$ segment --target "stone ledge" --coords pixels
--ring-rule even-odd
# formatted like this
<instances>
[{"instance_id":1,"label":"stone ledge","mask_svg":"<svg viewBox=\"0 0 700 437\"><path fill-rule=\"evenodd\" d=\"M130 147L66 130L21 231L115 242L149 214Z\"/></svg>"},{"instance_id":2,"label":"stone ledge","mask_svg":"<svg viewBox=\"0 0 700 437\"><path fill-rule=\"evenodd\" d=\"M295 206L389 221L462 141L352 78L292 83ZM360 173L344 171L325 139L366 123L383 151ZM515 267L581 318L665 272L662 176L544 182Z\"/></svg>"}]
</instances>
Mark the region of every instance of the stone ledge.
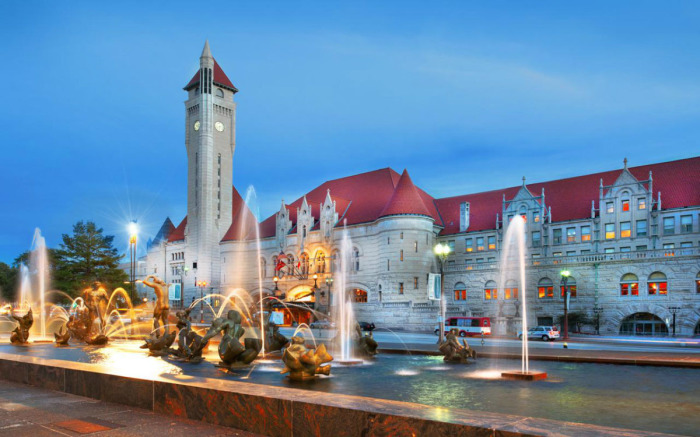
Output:
<instances>
[{"instance_id":1,"label":"stone ledge","mask_svg":"<svg viewBox=\"0 0 700 437\"><path fill-rule=\"evenodd\" d=\"M161 414L168 414L272 436L349 436L366 435L389 436L400 435L445 436L641 436L648 437L669 435L663 434L478 411L433 407L411 403L338 394L318 392L219 379L173 375L139 376L138 369L123 369L119 372L110 371L99 365L47 359L0 353L0 378L12 381L151 410Z\"/></svg>"}]
</instances>

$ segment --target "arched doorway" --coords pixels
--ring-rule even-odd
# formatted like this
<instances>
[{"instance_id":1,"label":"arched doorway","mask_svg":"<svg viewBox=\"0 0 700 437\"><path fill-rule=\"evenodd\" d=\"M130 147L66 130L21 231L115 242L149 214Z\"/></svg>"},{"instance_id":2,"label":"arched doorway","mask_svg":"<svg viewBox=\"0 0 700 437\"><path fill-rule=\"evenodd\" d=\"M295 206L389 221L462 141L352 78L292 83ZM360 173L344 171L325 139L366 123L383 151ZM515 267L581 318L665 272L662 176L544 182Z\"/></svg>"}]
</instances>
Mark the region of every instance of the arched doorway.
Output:
<instances>
[{"instance_id":1,"label":"arched doorway","mask_svg":"<svg viewBox=\"0 0 700 437\"><path fill-rule=\"evenodd\" d=\"M284 321L283 325L291 325L304 323L308 324L315 320L312 312L315 308L315 294L312 288L308 286L299 286L290 290L287 294L283 305L279 302L274 306L277 311L283 312Z\"/></svg>"},{"instance_id":2,"label":"arched doorway","mask_svg":"<svg viewBox=\"0 0 700 437\"><path fill-rule=\"evenodd\" d=\"M650 313L635 313L623 319L620 328L620 335L660 336L668 335L668 328L666 324L662 319L655 315Z\"/></svg>"}]
</instances>

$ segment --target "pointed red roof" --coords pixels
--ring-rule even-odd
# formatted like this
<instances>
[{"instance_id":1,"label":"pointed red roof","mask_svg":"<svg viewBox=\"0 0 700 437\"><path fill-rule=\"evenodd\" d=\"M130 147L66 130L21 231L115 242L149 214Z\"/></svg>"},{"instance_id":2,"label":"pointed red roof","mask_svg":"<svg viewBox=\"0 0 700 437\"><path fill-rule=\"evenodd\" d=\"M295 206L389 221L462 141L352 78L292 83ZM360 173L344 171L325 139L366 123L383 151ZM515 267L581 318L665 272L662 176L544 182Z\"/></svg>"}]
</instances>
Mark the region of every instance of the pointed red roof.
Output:
<instances>
[{"instance_id":1,"label":"pointed red roof","mask_svg":"<svg viewBox=\"0 0 700 437\"><path fill-rule=\"evenodd\" d=\"M243 199L238 192L235 187L232 187L233 192L232 201L232 221L231 225L224 236L221 241L226 241L247 239L251 239L255 238L255 226L257 221L254 215L250 210Z\"/></svg>"},{"instance_id":2,"label":"pointed red roof","mask_svg":"<svg viewBox=\"0 0 700 437\"><path fill-rule=\"evenodd\" d=\"M378 217L384 217L394 215L403 215L405 214L430 216L431 215L428 211L418 190L412 181L407 171L405 168L391 197Z\"/></svg>"},{"instance_id":3,"label":"pointed red roof","mask_svg":"<svg viewBox=\"0 0 700 437\"><path fill-rule=\"evenodd\" d=\"M219 65L214 58L214 69L213 80L214 84L230 90L235 94L239 91L232 83ZM189 90L199 84L199 78L200 74L198 70L190 81L183 89L185 90Z\"/></svg>"},{"instance_id":4,"label":"pointed red roof","mask_svg":"<svg viewBox=\"0 0 700 437\"><path fill-rule=\"evenodd\" d=\"M187 215L178 226L169 236L167 241L170 242L180 241L185 239L185 228L187 224Z\"/></svg>"}]
</instances>

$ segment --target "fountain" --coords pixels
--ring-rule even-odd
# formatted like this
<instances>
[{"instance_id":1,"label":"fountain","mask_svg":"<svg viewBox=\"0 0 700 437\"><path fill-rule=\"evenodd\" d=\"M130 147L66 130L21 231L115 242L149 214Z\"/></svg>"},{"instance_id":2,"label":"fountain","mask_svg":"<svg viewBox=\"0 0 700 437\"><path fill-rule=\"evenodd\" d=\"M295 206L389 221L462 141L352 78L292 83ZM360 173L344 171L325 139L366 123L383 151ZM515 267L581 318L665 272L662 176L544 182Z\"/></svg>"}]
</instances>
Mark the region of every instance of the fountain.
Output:
<instances>
[{"instance_id":1,"label":"fountain","mask_svg":"<svg viewBox=\"0 0 700 437\"><path fill-rule=\"evenodd\" d=\"M212 338L221 332L223 336L219 344L218 350L221 361L218 367L229 368L235 366L248 365L256 358L262 347L262 343L260 339L254 338L245 338L242 345L240 339L246 331L241 326L242 322L242 318L239 312L235 310L229 310L226 318L220 317L214 320L202 341L207 342Z\"/></svg>"},{"instance_id":2,"label":"fountain","mask_svg":"<svg viewBox=\"0 0 700 437\"><path fill-rule=\"evenodd\" d=\"M467 359L471 358L476 359L476 351L470 348L466 340L467 339L462 339L462 344L459 343L458 336L458 331L456 328L452 328L445 337L445 339L439 346L439 350L444 356L443 360L446 362L466 364L470 363Z\"/></svg>"},{"instance_id":3,"label":"fountain","mask_svg":"<svg viewBox=\"0 0 700 437\"><path fill-rule=\"evenodd\" d=\"M509 224L503 242L503 249L501 267L501 284L505 284L506 276L510 270L508 268L511 262L515 259L520 281L520 299L522 303L522 331L524 334L522 337L522 354L521 371L512 371L502 372L502 377L508 379L528 380L530 381L544 379L548 376L545 372L533 372L529 370L529 356L527 332L527 297L525 267L526 254L525 231L525 221L520 215L516 215ZM511 256L511 249L512 251L515 245L516 256Z\"/></svg>"},{"instance_id":4,"label":"fountain","mask_svg":"<svg viewBox=\"0 0 700 437\"><path fill-rule=\"evenodd\" d=\"M322 344L315 349L308 349L305 345L305 339L302 337L294 336L291 340L291 344L284 352L282 357L285 367L280 373L289 373L288 377L292 380L299 381L314 379L317 374L326 375L330 375L331 365L322 366L333 360L332 356L328 354L325 345Z\"/></svg>"},{"instance_id":5,"label":"fountain","mask_svg":"<svg viewBox=\"0 0 700 437\"><path fill-rule=\"evenodd\" d=\"M175 312L178 319L176 327L179 329L178 336L178 349L170 349L169 353L176 358L187 362L198 363L203 360L202 353L208 342L203 340L203 337L196 333L191 327L191 322L190 317L191 308Z\"/></svg>"},{"instance_id":6,"label":"fountain","mask_svg":"<svg viewBox=\"0 0 700 437\"><path fill-rule=\"evenodd\" d=\"M334 319L337 327L336 344L338 355L336 362L346 365L362 364L364 362L354 356L354 343L353 338L356 332L355 327L356 322L354 316L351 298L348 294L347 279L348 273L352 267L351 263L353 246L347 230L346 224L344 224L343 232L339 254L339 273L338 278L334 283L335 304L333 308Z\"/></svg>"}]
</instances>

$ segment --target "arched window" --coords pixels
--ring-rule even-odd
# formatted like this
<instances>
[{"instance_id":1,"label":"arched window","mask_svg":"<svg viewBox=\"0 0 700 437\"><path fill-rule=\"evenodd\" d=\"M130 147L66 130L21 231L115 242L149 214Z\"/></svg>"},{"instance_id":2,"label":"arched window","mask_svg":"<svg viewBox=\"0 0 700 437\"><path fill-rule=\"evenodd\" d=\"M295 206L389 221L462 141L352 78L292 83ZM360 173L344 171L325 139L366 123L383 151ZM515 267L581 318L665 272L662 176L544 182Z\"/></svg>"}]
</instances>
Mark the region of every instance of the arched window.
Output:
<instances>
[{"instance_id":1,"label":"arched window","mask_svg":"<svg viewBox=\"0 0 700 437\"><path fill-rule=\"evenodd\" d=\"M523 219L524 222L527 222L527 208L525 205L521 205L519 209L519 213Z\"/></svg>"},{"instance_id":2,"label":"arched window","mask_svg":"<svg viewBox=\"0 0 700 437\"><path fill-rule=\"evenodd\" d=\"M217 89L216 94L216 96L220 98L224 98L224 91L221 89Z\"/></svg>"},{"instance_id":3,"label":"arched window","mask_svg":"<svg viewBox=\"0 0 700 437\"><path fill-rule=\"evenodd\" d=\"M696 281L695 279L696 287L696 293L700 293L700 274L699 272L696 276Z\"/></svg>"},{"instance_id":4,"label":"arched window","mask_svg":"<svg viewBox=\"0 0 700 437\"><path fill-rule=\"evenodd\" d=\"M309 271L309 258L308 254L305 252L300 255L300 266L301 274L305 276L308 275Z\"/></svg>"},{"instance_id":5,"label":"arched window","mask_svg":"<svg viewBox=\"0 0 700 437\"><path fill-rule=\"evenodd\" d=\"M561 297L565 299L567 288L570 293L570 297L573 298L577 297L577 287L575 278L571 277L568 277L566 283L566 288L564 285L564 281L562 277L561 287L560 285L561 293Z\"/></svg>"},{"instance_id":6,"label":"arched window","mask_svg":"<svg viewBox=\"0 0 700 437\"><path fill-rule=\"evenodd\" d=\"M354 289L353 292L354 298L354 302L359 303L366 303L368 300L368 295L367 291L360 289Z\"/></svg>"},{"instance_id":7,"label":"arched window","mask_svg":"<svg viewBox=\"0 0 700 437\"><path fill-rule=\"evenodd\" d=\"M314 260L315 266L315 272L318 273L325 273L326 269L325 260L325 255L322 250L317 250L315 254Z\"/></svg>"},{"instance_id":8,"label":"arched window","mask_svg":"<svg viewBox=\"0 0 700 437\"><path fill-rule=\"evenodd\" d=\"M489 281L485 283L484 292L484 299L486 300L497 299L498 297L498 292L497 285L495 281Z\"/></svg>"},{"instance_id":9,"label":"arched window","mask_svg":"<svg viewBox=\"0 0 700 437\"><path fill-rule=\"evenodd\" d=\"M668 335L668 328L666 324L662 319L655 315L650 313L636 313L624 318L620 326L620 335L639 335L648 336L661 335L663 336Z\"/></svg>"},{"instance_id":10,"label":"arched window","mask_svg":"<svg viewBox=\"0 0 700 437\"><path fill-rule=\"evenodd\" d=\"M295 259L294 255L290 253L290 254L287 255L287 263L286 261L287 269L287 274L290 275L294 275Z\"/></svg>"},{"instance_id":11,"label":"arched window","mask_svg":"<svg viewBox=\"0 0 700 437\"><path fill-rule=\"evenodd\" d=\"M667 278L665 274L661 272L654 272L649 276L648 281L648 295L668 295L667 284Z\"/></svg>"},{"instance_id":12,"label":"arched window","mask_svg":"<svg viewBox=\"0 0 700 437\"><path fill-rule=\"evenodd\" d=\"M358 248L353 248L353 256L352 265L353 271L358 272L360 269L360 253Z\"/></svg>"},{"instance_id":13,"label":"arched window","mask_svg":"<svg viewBox=\"0 0 700 437\"><path fill-rule=\"evenodd\" d=\"M622 278L620 282L620 292L621 296L638 296L639 293L638 288L639 282L637 276L631 273L626 273Z\"/></svg>"},{"instance_id":14,"label":"arched window","mask_svg":"<svg viewBox=\"0 0 700 437\"><path fill-rule=\"evenodd\" d=\"M266 260L263 258L261 258L260 261L260 273L262 278L266 278Z\"/></svg>"},{"instance_id":15,"label":"arched window","mask_svg":"<svg viewBox=\"0 0 700 437\"><path fill-rule=\"evenodd\" d=\"M506 281L505 288L505 299L508 300L513 299L517 300L518 298L518 288L517 283L515 280L511 279Z\"/></svg>"},{"instance_id":16,"label":"arched window","mask_svg":"<svg viewBox=\"0 0 700 437\"><path fill-rule=\"evenodd\" d=\"M542 299L547 298L553 298L553 283L551 279L545 277L541 279L538 283L538 298Z\"/></svg>"},{"instance_id":17,"label":"arched window","mask_svg":"<svg viewBox=\"0 0 700 437\"><path fill-rule=\"evenodd\" d=\"M457 301L462 301L466 300L466 286L463 282L459 282L455 284L454 289L454 300Z\"/></svg>"}]
</instances>

